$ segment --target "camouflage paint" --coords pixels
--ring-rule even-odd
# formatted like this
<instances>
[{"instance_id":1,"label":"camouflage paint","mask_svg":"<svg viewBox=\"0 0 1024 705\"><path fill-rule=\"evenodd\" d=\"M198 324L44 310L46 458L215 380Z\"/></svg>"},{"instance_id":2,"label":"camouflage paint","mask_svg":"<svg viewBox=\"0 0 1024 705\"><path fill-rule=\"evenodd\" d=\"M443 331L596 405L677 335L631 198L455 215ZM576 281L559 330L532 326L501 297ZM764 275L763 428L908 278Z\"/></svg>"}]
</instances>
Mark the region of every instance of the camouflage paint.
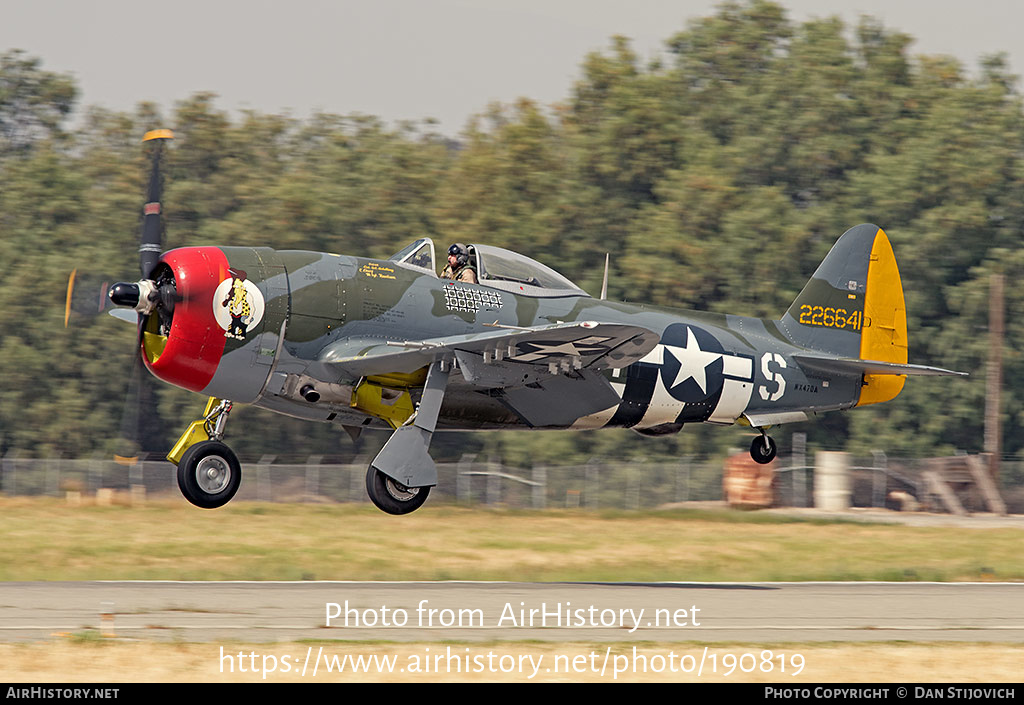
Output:
<instances>
[{"instance_id":1,"label":"camouflage paint","mask_svg":"<svg viewBox=\"0 0 1024 705\"><path fill-rule=\"evenodd\" d=\"M587 321L622 324L654 332L661 342L642 359L622 369L605 369L599 373L621 401L606 409L574 420L536 407L535 394L504 394L504 388L473 385L461 374L450 375L437 422L438 429L510 428L531 426L515 404L529 403L531 419L557 427L628 427L650 433L672 432L693 422L732 423L742 416L775 417L848 408L858 402L863 374L805 369L792 356L812 350L855 359L859 355L867 277L878 227L865 225L851 229L840 239L785 315L777 321L596 300L585 295L531 296L486 286L443 280L427 271L396 262L299 251L276 252L266 248L222 248L226 261L221 268L243 269L267 300L263 319L240 340L216 339L224 353L203 393L258 405L280 413L355 426L382 424L350 407L351 392L359 379L330 360L357 357L386 343L417 342L549 325ZM397 346L394 373L408 373L429 362L430 354L399 356L404 348ZM317 385L325 394L317 404L304 401L297 391L305 383ZM836 325L835 311L843 310L843 326ZM573 374L561 368L552 374Z\"/></svg>"}]
</instances>

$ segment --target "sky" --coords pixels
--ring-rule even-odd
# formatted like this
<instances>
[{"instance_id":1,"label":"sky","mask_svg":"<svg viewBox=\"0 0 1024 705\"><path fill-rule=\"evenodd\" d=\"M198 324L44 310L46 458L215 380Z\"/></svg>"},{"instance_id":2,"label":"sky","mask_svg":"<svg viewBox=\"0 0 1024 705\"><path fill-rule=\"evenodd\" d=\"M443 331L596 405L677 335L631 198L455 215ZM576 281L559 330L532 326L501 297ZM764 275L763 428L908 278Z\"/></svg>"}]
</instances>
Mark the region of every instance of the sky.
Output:
<instances>
[{"instance_id":1,"label":"sky","mask_svg":"<svg viewBox=\"0 0 1024 705\"><path fill-rule=\"evenodd\" d=\"M510 103L522 95L546 105L567 99L586 53L608 49L613 34L628 36L641 59L657 58L666 39L685 27L689 19L713 14L717 1L698 0L184 0L152 5L130 0L3 0L0 21L0 53L17 48L43 60L44 69L74 75L81 92L79 106L98 105L115 110L132 110L138 102L153 101L169 112L175 103L203 90L218 94L217 106L230 111L249 109L304 118L317 111L373 114L388 121L437 119L437 131L455 137L473 114L484 112L491 101ZM839 14L851 27L863 13L916 38L911 54L951 54L973 71L982 55L1004 50L1014 73L1021 73L1024 61L1019 28L1024 26L1024 2L1013 0L780 0L794 21Z\"/></svg>"}]
</instances>

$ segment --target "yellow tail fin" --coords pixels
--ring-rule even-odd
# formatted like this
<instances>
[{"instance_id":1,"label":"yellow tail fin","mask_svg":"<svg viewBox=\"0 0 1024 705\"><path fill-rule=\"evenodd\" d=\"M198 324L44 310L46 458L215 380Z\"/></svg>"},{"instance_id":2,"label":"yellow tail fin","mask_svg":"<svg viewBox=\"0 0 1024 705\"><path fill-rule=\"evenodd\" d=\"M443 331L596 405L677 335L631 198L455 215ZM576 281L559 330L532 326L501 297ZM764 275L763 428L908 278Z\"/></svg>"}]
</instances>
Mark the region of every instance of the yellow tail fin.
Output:
<instances>
[{"instance_id":1,"label":"yellow tail fin","mask_svg":"<svg viewBox=\"0 0 1024 705\"><path fill-rule=\"evenodd\" d=\"M873 243L868 270L864 307L864 323L861 336L860 359L906 364L908 360L908 346L906 309L900 275L890 242L883 230L879 229ZM896 397L902 390L906 377L902 375L880 375L866 374L857 406L888 401Z\"/></svg>"}]
</instances>

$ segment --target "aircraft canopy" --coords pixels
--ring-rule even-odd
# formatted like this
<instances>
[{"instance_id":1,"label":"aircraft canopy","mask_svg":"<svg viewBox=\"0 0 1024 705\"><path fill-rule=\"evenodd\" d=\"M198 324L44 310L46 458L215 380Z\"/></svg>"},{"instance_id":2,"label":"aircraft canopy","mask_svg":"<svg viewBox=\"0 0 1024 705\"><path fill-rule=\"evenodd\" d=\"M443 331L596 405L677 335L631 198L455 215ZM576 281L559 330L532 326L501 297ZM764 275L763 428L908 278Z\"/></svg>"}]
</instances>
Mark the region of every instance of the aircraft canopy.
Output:
<instances>
[{"instance_id":1,"label":"aircraft canopy","mask_svg":"<svg viewBox=\"0 0 1024 705\"><path fill-rule=\"evenodd\" d=\"M495 246L476 244L468 246L474 263L479 284L523 295L544 297L567 296L588 296L585 292L568 279L549 267L519 253ZM389 258L404 265L436 273L434 246L430 238L420 238Z\"/></svg>"}]
</instances>

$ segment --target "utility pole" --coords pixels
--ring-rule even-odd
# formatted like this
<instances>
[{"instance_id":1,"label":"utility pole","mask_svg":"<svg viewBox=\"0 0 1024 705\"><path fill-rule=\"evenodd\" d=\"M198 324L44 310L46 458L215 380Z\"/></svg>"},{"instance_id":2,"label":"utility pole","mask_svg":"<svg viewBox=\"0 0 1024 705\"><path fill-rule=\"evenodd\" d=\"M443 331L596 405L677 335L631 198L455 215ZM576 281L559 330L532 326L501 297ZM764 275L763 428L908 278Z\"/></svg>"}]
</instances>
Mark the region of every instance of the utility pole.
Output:
<instances>
[{"instance_id":1,"label":"utility pole","mask_svg":"<svg viewBox=\"0 0 1024 705\"><path fill-rule=\"evenodd\" d=\"M1004 274L996 273L990 276L989 319L989 357L987 367L987 380L984 443L984 451L990 454L990 472L993 480L998 484L1000 468L1001 444L1000 411L1001 407L1002 355L1004 332Z\"/></svg>"}]
</instances>

